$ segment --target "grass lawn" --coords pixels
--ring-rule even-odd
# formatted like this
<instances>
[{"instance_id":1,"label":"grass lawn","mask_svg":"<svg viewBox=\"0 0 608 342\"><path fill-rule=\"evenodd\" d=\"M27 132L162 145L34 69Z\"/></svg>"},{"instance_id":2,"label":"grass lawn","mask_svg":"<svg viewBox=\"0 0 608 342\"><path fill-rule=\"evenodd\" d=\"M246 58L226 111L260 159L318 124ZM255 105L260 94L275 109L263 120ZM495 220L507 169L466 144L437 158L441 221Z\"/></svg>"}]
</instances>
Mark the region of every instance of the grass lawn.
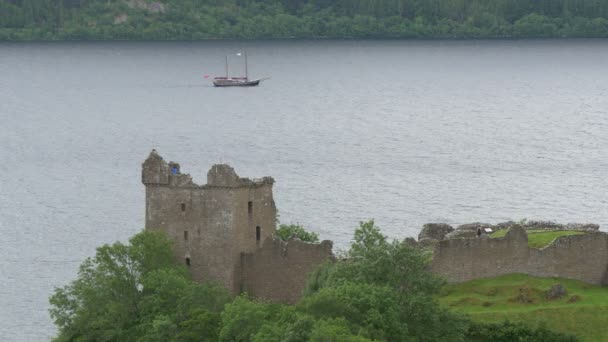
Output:
<instances>
[{"instance_id":1,"label":"grass lawn","mask_svg":"<svg viewBox=\"0 0 608 342\"><path fill-rule=\"evenodd\" d=\"M577 235L585 234L585 232L575 231L558 231L536 230L527 230L528 238L528 243L529 247L534 248L542 248L548 245L557 238L562 236ZM504 237L509 229L502 229L490 234L490 238Z\"/></svg>"},{"instance_id":2,"label":"grass lawn","mask_svg":"<svg viewBox=\"0 0 608 342\"><path fill-rule=\"evenodd\" d=\"M552 330L573 334L583 341L608 341L608 289L574 280L555 278L538 278L520 274L513 274L499 277L475 280L460 284L449 285L444 288L439 298L441 304L453 310L469 314L473 320L484 322L500 322L506 320L528 323L533 326L541 324ZM553 284L561 283L567 289L567 294L564 298L550 300L545 298L545 293Z\"/></svg>"}]
</instances>

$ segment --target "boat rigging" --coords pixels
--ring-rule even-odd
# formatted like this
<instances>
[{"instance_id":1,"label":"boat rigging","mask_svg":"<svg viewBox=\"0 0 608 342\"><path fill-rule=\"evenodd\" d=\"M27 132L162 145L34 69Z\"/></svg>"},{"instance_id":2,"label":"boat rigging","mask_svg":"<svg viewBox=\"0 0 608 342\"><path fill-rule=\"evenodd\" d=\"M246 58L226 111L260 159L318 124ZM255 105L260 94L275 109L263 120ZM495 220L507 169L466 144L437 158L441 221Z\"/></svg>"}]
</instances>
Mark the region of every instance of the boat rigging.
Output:
<instances>
[{"instance_id":1,"label":"boat rigging","mask_svg":"<svg viewBox=\"0 0 608 342\"><path fill-rule=\"evenodd\" d=\"M237 87L258 86L262 79L258 79L250 80L248 77L248 62L247 55L246 51L243 52L245 63L245 77L233 77L229 76L229 69L228 56L225 57L225 77L214 77L213 82L214 86L219 87ZM236 55L241 56L241 52Z\"/></svg>"}]
</instances>

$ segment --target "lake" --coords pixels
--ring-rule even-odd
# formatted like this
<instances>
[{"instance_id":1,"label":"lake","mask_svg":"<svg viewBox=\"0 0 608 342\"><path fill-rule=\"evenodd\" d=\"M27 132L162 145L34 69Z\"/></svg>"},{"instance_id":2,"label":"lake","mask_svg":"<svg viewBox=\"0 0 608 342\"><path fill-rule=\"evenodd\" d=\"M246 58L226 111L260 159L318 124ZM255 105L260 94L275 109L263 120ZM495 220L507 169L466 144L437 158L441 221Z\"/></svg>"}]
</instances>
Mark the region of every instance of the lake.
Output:
<instances>
[{"instance_id":1,"label":"lake","mask_svg":"<svg viewBox=\"0 0 608 342\"><path fill-rule=\"evenodd\" d=\"M63 286L76 277L78 265L101 244L126 240L144 227L144 188L141 182L141 164L153 147L167 160L180 161L183 172L190 173L198 183L205 183L207 170L215 163L230 163L242 177L274 176L274 195L282 223L298 223L334 242L336 248L346 248L359 221L372 218L392 239L416 236L425 222L466 223L476 221L495 223L506 220L547 219L563 222L592 222L608 228L608 40L450 41L330 41L15 43L0 43L0 232L0 341L48 341L57 332L48 314L48 299L55 286ZM202 75L223 75L225 55L229 55L232 74L243 74L243 60L235 53L247 49L251 77L272 77L255 88L215 88Z\"/></svg>"}]
</instances>

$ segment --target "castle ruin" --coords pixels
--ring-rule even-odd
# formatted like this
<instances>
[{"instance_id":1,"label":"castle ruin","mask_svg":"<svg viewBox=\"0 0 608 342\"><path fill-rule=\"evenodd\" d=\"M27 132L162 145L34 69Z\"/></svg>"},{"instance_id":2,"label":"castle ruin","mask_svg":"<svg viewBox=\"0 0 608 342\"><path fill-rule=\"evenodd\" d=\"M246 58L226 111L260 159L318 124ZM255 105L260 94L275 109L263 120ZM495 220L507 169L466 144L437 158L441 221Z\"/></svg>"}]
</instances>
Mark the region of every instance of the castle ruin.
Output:
<instances>
[{"instance_id":1,"label":"castle ruin","mask_svg":"<svg viewBox=\"0 0 608 342\"><path fill-rule=\"evenodd\" d=\"M608 234L599 231L597 225L579 225L573 228L585 233L580 235L560 236L543 248L533 248L528 246L528 234L521 225L513 224L500 228L509 230L504 237L490 238L486 233L476 237L473 229L473 237L455 233L466 233L467 229L455 231L443 236L446 225L432 225L441 229L440 238L428 245L433 249L433 259L431 265L431 271L444 277L448 282L458 283L481 278L489 278L507 274L520 273L538 277L554 277L575 279L591 284L608 285ZM428 240L428 231L420 241ZM548 230L558 229L554 227Z\"/></svg>"},{"instance_id":2,"label":"castle ruin","mask_svg":"<svg viewBox=\"0 0 608 342\"><path fill-rule=\"evenodd\" d=\"M172 162L167 163L154 149L142 165L142 181L146 190L145 229L165 232L174 243L175 257L190 268L193 279L200 282L209 280L222 284L234 294L246 292L255 297L280 302L293 303L300 297L308 274L317 266L333 256L331 241L324 241L318 245L296 241L279 241L274 238L277 221L277 210L274 202L272 188L275 180L270 176L259 179L240 178L230 165L220 164L212 166L207 175L207 184L201 185L194 184L190 175L181 173L180 164Z\"/></svg>"},{"instance_id":3,"label":"castle ruin","mask_svg":"<svg viewBox=\"0 0 608 342\"><path fill-rule=\"evenodd\" d=\"M154 149L142 165L142 181L146 189L145 229L165 232L174 242L174 256L188 267L195 281L213 281L223 285L234 294L245 292L259 299L285 303L295 303L301 297L308 275L323 262L334 259L331 240L313 244L297 240L281 241L275 238L277 211L273 198L273 178L250 179L239 177L231 166L224 164L213 165L207 175L207 184L197 186L188 174L182 174L178 163L166 162ZM600 232L597 225L573 225L562 226L544 222L529 222L529 229L566 229L583 231L587 234L559 237L546 247L539 249L529 247L527 234L523 228L513 222L505 222L492 227L478 223L463 225L455 229L446 224L426 224L419 236L419 242L409 237L406 242L416 246L433 248L433 258L429 269L451 282L459 282L514 273L522 273L534 276L571 278L594 284L608 285L608 234ZM503 238L489 238L487 232L493 229L510 229Z\"/></svg>"}]
</instances>

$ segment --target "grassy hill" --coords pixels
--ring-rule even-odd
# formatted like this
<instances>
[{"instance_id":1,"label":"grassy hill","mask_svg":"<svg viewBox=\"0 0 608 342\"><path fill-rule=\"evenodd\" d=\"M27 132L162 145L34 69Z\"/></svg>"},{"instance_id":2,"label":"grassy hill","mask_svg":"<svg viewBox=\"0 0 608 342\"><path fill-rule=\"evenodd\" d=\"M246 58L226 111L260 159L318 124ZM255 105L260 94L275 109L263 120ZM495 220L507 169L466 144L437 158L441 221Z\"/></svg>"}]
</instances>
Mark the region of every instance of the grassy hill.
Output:
<instances>
[{"instance_id":1,"label":"grassy hill","mask_svg":"<svg viewBox=\"0 0 608 342\"><path fill-rule=\"evenodd\" d=\"M481 322L500 322L506 320L517 322L523 322L532 326L543 325L552 330L576 335L583 341L608 341L608 288L596 286L573 280L556 278L537 278L520 274L514 274L494 278L480 279L460 284L449 285L445 287L439 299L441 303L450 309L469 314L473 320ZM547 299L545 294L554 284L561 284L567 289L567 295L558 299Z\"/></svg>"},{"instance_id":2,"label":"grassy hill","mask_svg":"<svg viewBox=\"0 0 608 342\"><path fill-rule=\"evenodd\" d=\"M527 230L528 238L528 243L529 247L534 248L542 248L548 245L557 238L563 236L578 235L585 234L585 232L577 231L558 230L554 231L540 230ZM495 232L490 235L491 239L492 238L504 237L509 229L503 229Z\"/></svg>"}]
</instances>

